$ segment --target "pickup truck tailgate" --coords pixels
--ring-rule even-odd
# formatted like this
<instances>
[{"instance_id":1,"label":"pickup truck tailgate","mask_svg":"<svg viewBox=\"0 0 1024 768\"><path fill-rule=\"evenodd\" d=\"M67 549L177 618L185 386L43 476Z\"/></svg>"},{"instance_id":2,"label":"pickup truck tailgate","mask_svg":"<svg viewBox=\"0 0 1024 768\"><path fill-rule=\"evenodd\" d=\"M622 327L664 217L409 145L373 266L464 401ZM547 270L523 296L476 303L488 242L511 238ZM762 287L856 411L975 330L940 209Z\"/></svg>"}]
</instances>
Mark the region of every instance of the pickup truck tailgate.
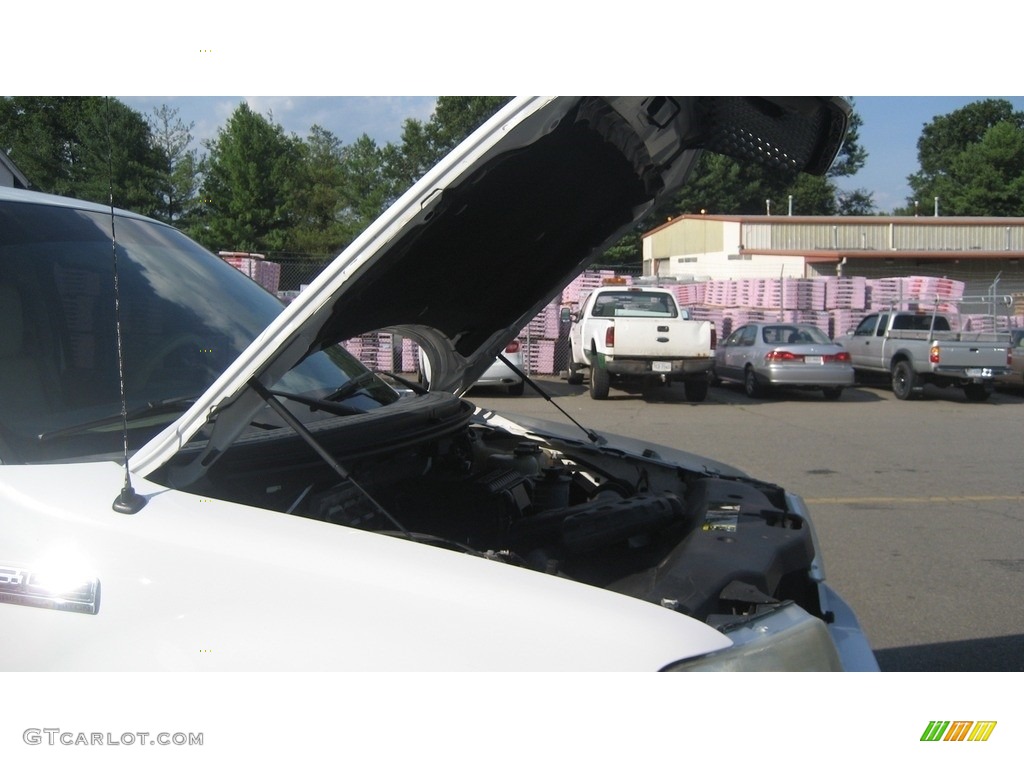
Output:
<instances>
[{"instance_id":1,"label":"pickup truck tailgate","mask_svg":"<svg viewBox=\"0 0 1024 768\"><path fill-rule=\"evenodd\" d=\"M616 318L614 322L614 353L616 357L640 356L644 357L673 359L692 358L709 358L712 353L711 342L712 326L710 322L644 318Z\"/></svg>"},{"instance_id":2,"label":"pickup truck tailgate","mask_svg":"<svg viewBox=\"0 0 1024 768\"><path fill-rule=\"evenodd\" d=\"M1008 365L1008 344L989 341L968 341L948 342L938 341L932 348L938 347L938 361L933 360L937 370L945 368L982 369L1002 368Z\"/></svg>"}]
</instances>

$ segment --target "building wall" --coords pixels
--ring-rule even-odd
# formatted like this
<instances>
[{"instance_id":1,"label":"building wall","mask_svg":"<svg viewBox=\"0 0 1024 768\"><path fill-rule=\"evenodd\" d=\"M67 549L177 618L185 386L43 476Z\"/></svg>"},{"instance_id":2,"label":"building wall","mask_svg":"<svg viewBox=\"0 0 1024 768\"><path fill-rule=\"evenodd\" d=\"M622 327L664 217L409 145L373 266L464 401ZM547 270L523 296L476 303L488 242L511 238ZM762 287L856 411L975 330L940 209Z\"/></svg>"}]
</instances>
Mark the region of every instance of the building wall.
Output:
<instances>
[{"instance_id":1,"label":"building wall","mask_svg":"<svg viewBox=\"0 0 1024 768\"><path fill-rule=\"evenodd\" d=\"M657 274L664 277L703 279L726 279L742 277L805 277L804 257L789 255L753 255L743 252L741 246L744 228L740 221L730 220L693 218L681 220L676 224L664 228L643 239L644 274L654 274L654 262L658 263Z\"/></svg>"},{"instance_id":2,"label":"building wall","mask_svg":"<svg viewBox=\"0 0 1024 768\"><path fill-rule=\"evenodd\" d=\"M681 219L676 224L661 229L650 237L645 239L645 258L657 259L680 255L690 255L714 252L722 252L725 248L724 243L725 233L722 221L702 219ZM650 246L650 257L646 252L648 241Z\"/></svg>"},{"instance_id":3,"label":"building wall","mask_svg":"<svg viewBox=\"0 0 1024 768\"><path fill-rule=\"evenodd\" d=\"M659 260L659 274L681 277L732 279L755 277L776 277L835 276L840 269L842 274L875 277L909 275L948 276L978 284L990 284L998 277L1016 292L1024 289L1024 218L965 219L934 217L767 217L705 218L680 218L644 237L645 273L651 274L653 253ZM809 255L846 250L848 258L842 266L828 262L805 262L802 251ZM850 251L865 251L865 259L849 256ZM952 252L963 252L964 258L950 258ZM922 252L933 252L934 258L922 258ZM786 255L758 251L790 251Z\"/></svg>"},{"instance_id":4,"label":"building wall","mask_svg":"<svg viewBox=\"0 0 1024 768\"><path fill-rule=\"evenodd\" d=\"M1008 219L1008 224L968 224L945 226L938 225L926 226L901 226L894 229L893 238L893 249L898 250L922 250L945 251L951 250L1020 251L1024 250L1024 226L1017 219Z\"/></svg>"},{"instance_id":5,"label":"building wall","mask_svg":"<svg viewBox=\"0 0 1024 768\"><path fill-rule=\"evenodd\" d=\"M779 221L767 222L743 223L742 228L742 243L745 248L760 250L840 250L856 249L890 250L891 227L883 223L873 224L840 225L828 222L810 223L804 220L785 221L786 217L776 217Z\"/></svg>"},{"instance_id":6,"label":"building wall","mask_svg":"<svg viewBox=\"0 0 1024 768\"><path fill-rule=\"evenodd\" d=\"M876 222L863 218L854 218L848 224L827 218L817 222L801 219L787 221L787 217L776 217L771 221L744 221L741 241L744 247L757 250L863 250L876 251L929 250L946 251L951 250L1024 251L1024 223L1019 219L987 220L983 223L951 219L913 218L898 222L882 219Z\"/></svg>"}]
</instances>

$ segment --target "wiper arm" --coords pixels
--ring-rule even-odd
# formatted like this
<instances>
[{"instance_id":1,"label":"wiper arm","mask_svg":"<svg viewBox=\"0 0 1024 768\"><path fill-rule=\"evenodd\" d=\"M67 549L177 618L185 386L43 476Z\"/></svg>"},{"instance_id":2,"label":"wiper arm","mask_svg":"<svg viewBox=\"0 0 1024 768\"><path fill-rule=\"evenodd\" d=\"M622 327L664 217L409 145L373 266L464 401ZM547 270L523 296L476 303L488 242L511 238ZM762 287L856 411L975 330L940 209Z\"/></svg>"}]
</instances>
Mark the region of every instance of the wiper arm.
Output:
<instances>
[{"instance_id":1,"label":"wiper arm","mask_svg":"<svg viewBox=\"0 0 1024 768\"><path fill-rule=\"evenodd\" d=\"M365 371L342 385L332 393L322 399L326 401L338 402L347 399L353 395L366 384L373 380L374 376L373 372L369 371Z\"/></svg>"},{"instance_id":2,"label":"wiper arm","mask_svg":"<svg viewBox=\"0 0 1024 768\"><path fill-rule=\"evenodd\" d=\"M121 424L123 420L130 422L149 416L171 413L182 413L196 402L196 397L191 395L149 402L129 411L124 415L119 412L105 417L47 432L37 435L37 440L44 442L106 427Z\"/></svg>"},{"instance_id":3,"label":"wiper arm","mask_svg":"<svg viewBox=\"0 0 1024 768\"><path fill-rule=\"evenodd\" d=\"M386 371L374 370L373 373L378 376L383 376L391 379L406 387L416 394L428 394L428 389L404 377L391 372Z\"/></svg>"},{"instance_id":4,"label":"wiper arm","mask_svg":"<svg viewBox=\"0 0 1024 768\"><path fill-rule=\"evenodd\" d=\"M376 375L381 374L391 377L421 394L427 393L425 389L393 374L385 372L366 371L347 382L333 392L321 398L317 398L285 392L280 390L266 390L268 394L281 399L290 400L307 406L314 411L319 410L339 416L353 415L365 413L365 410L342 404L339 402L351 397L361 390L363 386L373 380ZM364 392L367 396L383 404L383 402L368 392Z\"/></svg>"}]
</instances>

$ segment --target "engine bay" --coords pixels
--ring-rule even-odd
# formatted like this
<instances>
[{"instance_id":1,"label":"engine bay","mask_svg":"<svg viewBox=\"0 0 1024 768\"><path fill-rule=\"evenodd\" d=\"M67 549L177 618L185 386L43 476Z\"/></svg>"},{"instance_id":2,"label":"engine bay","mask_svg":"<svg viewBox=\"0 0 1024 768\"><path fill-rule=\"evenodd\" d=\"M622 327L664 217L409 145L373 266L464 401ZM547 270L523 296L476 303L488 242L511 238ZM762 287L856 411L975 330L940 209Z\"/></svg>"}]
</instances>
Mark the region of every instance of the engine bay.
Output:
<instances>
[{"instance_id":1,"label":"engine bay","mask_svg":"<svg viewBox=\"0 0 1024 768\"><path fill-rule=\"evenodd\" d=\"M780 487L743 477L725 477L690 471L653 457L635 457L617 450L549 438L528 437L476 421L455 430L345 460L347 477L342 478L294 437L280 437L231 461L230 450L191 491L335 524L401 537L563 577L659 604L715 625L723 625L786 601L795 601L814 615L820 615L815 586L807 575L815 554L809 524L787 509L785 494Z\"/></svg>"}]
</instances>

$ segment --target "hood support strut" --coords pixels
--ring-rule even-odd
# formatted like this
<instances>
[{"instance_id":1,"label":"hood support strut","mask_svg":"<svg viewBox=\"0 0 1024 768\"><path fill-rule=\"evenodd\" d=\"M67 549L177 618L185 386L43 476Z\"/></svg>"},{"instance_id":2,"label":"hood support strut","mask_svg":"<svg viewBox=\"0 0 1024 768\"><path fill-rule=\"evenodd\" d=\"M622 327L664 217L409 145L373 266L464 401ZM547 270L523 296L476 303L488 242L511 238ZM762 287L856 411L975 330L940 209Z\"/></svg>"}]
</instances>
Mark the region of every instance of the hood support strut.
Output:
<instances>
[{"instance_id":1,"label":"hood support strut","mask_svg":"<svg viewBox=\"0 0 1024 768\"><path fill-rule=\"evenodd\" d=\"M409 538L409 531L362 487L316 440L306 427L285 408L283 404L257 379L250 380L250 386L267 404L273 410L296 432L303 441L307 443L342 480L351 484L388 520L403 534Z\"/></svg>"},{"instance_id":2,"label":"hood support strut","mask_svg":"<svg viewBox=\"0 0 1024 768\"><path fill-rule=\"evenodd\" d=\"M581 424L562 408L542 389L526 374L510 361L503 353L499 353L496 357L517 374L534 390L544 398L548 403L552 405L574 424L582 430L593 443L600 445L605 444L607 440Z\"/></svg>"}]
</instances>

